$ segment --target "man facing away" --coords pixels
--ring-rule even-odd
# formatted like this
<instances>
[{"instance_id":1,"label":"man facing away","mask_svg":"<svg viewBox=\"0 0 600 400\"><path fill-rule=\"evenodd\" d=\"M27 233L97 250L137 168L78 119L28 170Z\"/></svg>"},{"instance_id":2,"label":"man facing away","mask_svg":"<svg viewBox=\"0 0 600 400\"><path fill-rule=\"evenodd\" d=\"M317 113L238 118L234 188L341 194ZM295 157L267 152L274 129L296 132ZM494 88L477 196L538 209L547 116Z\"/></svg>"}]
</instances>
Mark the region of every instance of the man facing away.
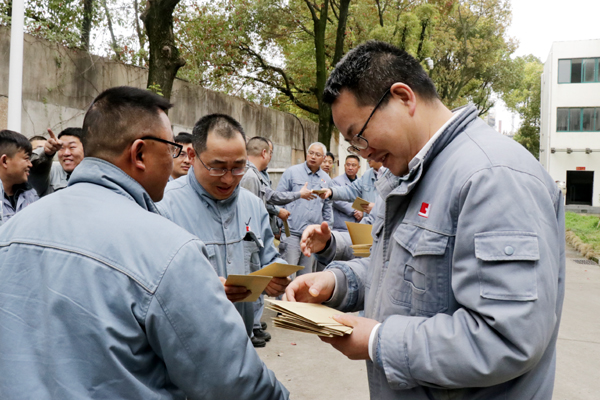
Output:
<instances>
[{"instance_id":1,"label":"man facing away","mask_svg":"<svg viewBox=\"0 0 600 400\"><path fill-rule=\"evenodd\" d=\"M332 201L319 199L311 201L300 199L286 205L286 209L291 213L288 220L291 235L289 237L282 233L282 238L279 249L283 258L290 264L305 266L296 274L300 275L312 272L315 261L313 256L306 257L300 250L300 238L305 228L311 224L319 224L324 221L333 223ZM300 190L307 183L309 188L319 190L329 187L331 183L331 179L320 167L325 157L326 147L321 143L316 142L310 145L308 150L306 162L289 167L283 174L278 184L277 191L284 192L292 192Z\"/></svg>"},{"instance_id":2,"label":"man facing away","mask_svg":"<svg viewBox=\"0 0 600 400\"><path fill-rule=\"evenodd\" d=\"M222 285L209 262L207 248L198 238L159 215L154 203L160 200L180 147L175 144L166 111L171 105L167 100L148 91L129 87L107 89L98 96L86 114L83 125L86 157L72 174L68 187L26 208L0 229L0 355L0 398L71 399L93 398L114 399L284 399L288 393L261 361L249 341L241 318L225 295Z\"/></svg>"},{"instance_id":3,"label":"man facing away","mask_svg":"<svg viewBox=\"0 0 600 400\"><path fill-rule=\"evenodd\" d=\"M334 122L356 155L382 162L390 171L377 183L382 200L373 229L373 244L370 258L330 264L326 271L297 278L287 289L287 299L324 303L344 311L365 310L365 318L344 315L336 319L354 327L351 336L324 339L350 358L367 360L371 399L498 399L545 400L552 398L556 357L556 344L564 296L565 258L563 195L545 170L521 145L495 132L480 119L473 104L451 111L441 104L433 83L416 60L405 52L383 42L370 41L350 51L335 68L327 82L324 99L331 104ZM323 226L308 227L303 248L307 253L323 251L318 257L326 258L328 235L322 235Z\"/></svg>"},{"instance_id":4,"label":"man facing away","mask_svg":"<svg viewBox=\"0 0 600 400\"><path fill-rule=\"evenodd\" d=\"M73 171L83 159L84 155L84 150L82 142L82 138L83 132L81 128L70 127L60 132L57 138L51 129L47 129L50 137L44 144L44 146L35 150L32 155L32 165L30 183L36 190L39 196L42 197L66 187ZM58 156L58 162L51 161L56 153Z\"/></svg>"},{"instance_id":5,"label":"man facing away","mask_svg":"<svg viewBox=\"0 0 600 400\"><path fill-rule=\"evenodd\" d=\"M188 149L192 147L191 135L184 132L180 132L175 138L175 143L179 144L183 146L181 154L173 161L173 171L171 174L170 180L178 179L178 178L187 174L191 165L190 160L188 156Z\"/></svg>"},{"instance_id":6,"label":"man facing away","mask_svg":"<svg viewBox=\"0 0 600 400\"><path fill-rule=\"evenodd\" d=\"M211 114L201 118L194 127L192 135L192 148L187 151L193 165L186 178L170 182L165 191L164 199L157 205L161 214L200 238L206 245L210 263L223 283L230 274L248 274L274 262L283 262L273 244L273 234L270 227L268 215L262 201L247 190L238 186L247 168L246 143L243 128L235 119L223 114ZM225 286L226 293L244 320L247 332L256 347L265 347L265 341L253 336L254 314L253 302L239 302L249 295L243 287ZM273 278L265 291L269 296L281 295L289 282L288 278Z\"/></svg>"},{"instance_id":7,"label":"man facing away","mask_svg":"<svg viewBox=\"0 0 600 400\"><path fill-rule=\"evenodd\" d=\"M28 177L31 166L30 158L32 150L31 144L25 136L19 133L8 130L2 130L0 133L0 177L2 192L2 203L0 217L0 225L8 221L10 218L30 204L39 199L37 193L28 183Z\"/></svg>"}]
</instances>

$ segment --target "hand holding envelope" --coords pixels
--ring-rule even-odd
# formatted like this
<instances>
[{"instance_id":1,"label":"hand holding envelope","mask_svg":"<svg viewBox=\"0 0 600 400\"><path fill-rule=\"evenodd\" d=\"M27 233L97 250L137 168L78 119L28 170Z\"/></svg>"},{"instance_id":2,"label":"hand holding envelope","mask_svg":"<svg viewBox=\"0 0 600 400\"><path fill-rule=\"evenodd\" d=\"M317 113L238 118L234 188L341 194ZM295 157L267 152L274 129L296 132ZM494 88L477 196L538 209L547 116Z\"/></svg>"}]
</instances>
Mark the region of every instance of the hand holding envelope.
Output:
<instances>
[{"instance_id":1,"label":"hand holding envelope","mask_svg":"<svg viewBox=\"0 0 600 400\"><path fill-rule=\"evenodd\" d=\"M271 290L267 290L267 295L272 295L282 293L289 282L288 276L304 268L301 266L278 263L273 263L265 267L248 275L229 275L224 283L227 293L227 286L243 288L250 292L243 298L235 301L246 302L252 302L256 301L262 292L266 290L269 285ZM245 292L241 289L237 289L238 294ZM230 296L227 297L231 300Z\"/></svg>"}]
</instances>

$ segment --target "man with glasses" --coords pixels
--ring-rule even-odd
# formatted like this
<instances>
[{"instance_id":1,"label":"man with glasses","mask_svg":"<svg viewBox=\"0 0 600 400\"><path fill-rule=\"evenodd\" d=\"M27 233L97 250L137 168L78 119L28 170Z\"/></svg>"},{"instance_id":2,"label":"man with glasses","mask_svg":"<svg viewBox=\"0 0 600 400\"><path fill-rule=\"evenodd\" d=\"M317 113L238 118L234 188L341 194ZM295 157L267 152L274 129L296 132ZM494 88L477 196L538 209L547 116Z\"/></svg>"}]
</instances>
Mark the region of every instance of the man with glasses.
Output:
<instances>
[{"instance_id":1,"label":"man with glasses","mask_svg":"<svg viewBox=\"0 0 600 400\"><path fill-rule=\"evenodd\" d=\"M0 355L0 391L2 398L75 399L285 399L288 393L261 361L248 339L243 321L224 293L223 288L210 263L207 248L197 237L159 215L154 202L161 200L175 158L181 151L181 145L175 143L166 111L172 106L166 99L146 90L129 87L117 87L102 92L94 101L83 121L85 157L72 174L67 188L27 207L9 220L0 230Z\"/></svg>"},{"instance_id":2,"label":"man with glasses","mask_svg":"<svg viewBox=\"0 0 600 400\"><path fill-rule=\"evenodd\" d=\"M188 174L191 164L190 160L188 156L188 149L192 147L191 135L184 132L180 132L175 138L175 142L183 147L180 155L174 159L173 164L173 170L171 174L170 180L178 179L180 177Z\"/></svg>"},{"instance_id":3,"label":"man with glasses","mask_svg":"<svg viewBox=\"0 0 600 400\"><path fill-rule=\"evenodd\" d=\"M288 220L291 236L281 235L281 242L279 248L283 258L290 264L300 265L306 267L297 274L299 275L313 272L315 261L313 256L307 257L300 251L300 238L305 228L311 224L319 224L324 221L333 224L333 218L332 205L330 200L317 199L311 201L300 199L286 205L286 209L291 213ZM284 192L297 192L308 183L308 189L317 190L328 188L331 184L331 179L320 167L325 158L326 148L322 143L316 142L309 146L306 162L289 167L283 174L278 184L277 191Z\"/></svg>"},{"instance_id":4,"label":"man with glasses","mask_svg":"<svg viewBox=\"0 0 600 400\"><path fill-rule=\"evenodd\" d=\"M333 121L356 154L381 163L390 170L377 184L381 198L374 207L380 209L373 227L373 244L370 258L330 263L325 272L299 277L286 290L288 300L325 303L342 311L365 311L365 317L344 316L335 319L354 328L349 337L323 339L352 359L366 359L372 399L552 399L557 340L565 287L565 251L563 195L543 167L520 144L495 132L478 117L478 109L470 104L452 112L441 103L433 83L415 58L387 43L370 41L350 51L338 64L325 85L324 100L332 105ZM335 246L321 226L307 228L302 246L307 253L319 252L324 258Z\"/></svg>"},{"instance_id":5,"label":"man with glasses","mask_svg":"<svg viewBox=\"0 0 600 400\"><path fill-rule=\"evenodd\" d=\"M261 199L238 185L247 169L247 159L245 135L242 126L230 116L221 114L212 114L203 117L195 124L192 135L192 148L187 149L192 165L187 177L170 182L167 186L163 200L157 204L161 214L200 238L206 245L208 258L223 284L229 274L248 274L274 262L283 262L273 244L273 234L270 227L268 214ZM253 335L254 315L253 302L239 302L250 294L244 287L225 286L226 295L234 304L244 321L248 335L255 347L265 347L266 341ZM282 294L290 280L286 278L273 278L266 290L267 295L276 296Z\"/></svg>"}]
</instances>

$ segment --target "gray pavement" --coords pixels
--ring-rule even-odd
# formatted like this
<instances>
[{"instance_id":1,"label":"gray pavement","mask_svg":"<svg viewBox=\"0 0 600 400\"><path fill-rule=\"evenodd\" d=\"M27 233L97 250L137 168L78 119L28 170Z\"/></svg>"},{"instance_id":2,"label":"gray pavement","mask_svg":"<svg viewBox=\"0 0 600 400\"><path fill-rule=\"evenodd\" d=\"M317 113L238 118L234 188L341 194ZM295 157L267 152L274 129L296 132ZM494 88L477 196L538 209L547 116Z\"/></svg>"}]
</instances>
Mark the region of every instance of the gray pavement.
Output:
<instances>
[{"instance_id":1,"label":"gray pavement","mask_svg":"<svg viewBox=\"0 0 600 400\"><path fill-rule=\"evenodd\" d=\"M568 248L567 263L566 294L558 343L557 370L553 400L595 400L600 398L600 267L596 265L582 265L575 263L574 259L584 259L575 251ZM291 392L291 398L295 400L343 399L348 400L369 399L365 362L359 361L351 361L327 344L320 341L316 336L279 329L272 326L271 319L274 315L272 311L266 310L262 320L269 322L268 330L273 337L265 349L257 349L259 356Z\"/></svg>"}]
</instances>

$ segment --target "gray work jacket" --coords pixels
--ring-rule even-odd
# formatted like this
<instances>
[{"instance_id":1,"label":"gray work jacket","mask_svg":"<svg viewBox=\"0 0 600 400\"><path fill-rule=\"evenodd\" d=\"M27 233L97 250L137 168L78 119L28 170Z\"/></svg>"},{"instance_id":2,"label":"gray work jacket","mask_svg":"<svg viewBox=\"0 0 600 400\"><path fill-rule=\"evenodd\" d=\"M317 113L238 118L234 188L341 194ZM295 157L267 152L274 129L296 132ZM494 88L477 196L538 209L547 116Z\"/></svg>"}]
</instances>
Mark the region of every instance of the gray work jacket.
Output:
<instances>
[{"instance_id":1,"label":"gray work jacket","mask_svg":"<svg viewBox=\"0 0 600 400\"><path fill-rule=\"evenodd\" d=\"M356 197L355 195L354 199L346 201L334 200L332 205L333 209L334 222L333 223L332 229L338 231L343 231L347 232L347 227L345 222L349 222L358 223L354 216L354 210L352 207L352 203ZM332 180L331 189L336 188L350 187L353 183L345 173L338 176ZM356 178L354 182L358 181L361 178Z\"/></svg>"},{"instance_id":2,"label":"gray work jacket","mask_svg":"<svg viewBox=\"0 0 600 400\"><path fill-rule=\"evenodd\" d=\"M388 174L377 184L385 206L380 207L373 230L374 241L370 258L329 264L339 283L330 304L344 311L365 310L366 317L382 322L373 347L375 362L367 361L371 398L380 399L549 400L552 396L556 356L556 343L564 296L565 262L564 214L562 193L541 165L518 143L493 131L478 117L476 107L468 106L441 134L424 157L402 179Z\"/></svg>"},{"instance_id":3,"label":"gray work jacket","mask_svg":"<svg viewBox=\"0 0 600 400\"><path fill-rule=\"evenodd\" d=\"M32 167L30 171L29 182L33 188L35 188L40 198L59 190L67 187L70 175L64 170L59 162L55 161L53 163L53 158L46 155L43 147L33 150L31 157Z\"/></svg>"},{"instance_id":4,"label":"gray work jacket","mask_svg":"<svg viewBox=\"0 0 600 400\"><path fill-rule=\"evenodd\" d=\"M0 383L0 399L126 399L130 400L217 399L285 399L288 393L261 361L248 338L241 318L225 295L222 285L207 259L207 248L198 238L159 215L154 204L140 184L114 165L98 159L86 157L74 171L68 187L31 205L16 215L0 228Z\"/></svg>"},{"instance_id":5,"label":"gray work jacket","mask_svg":"<svg viewBox=\"0 0 600 400\"><path fill-rule=\"evenodd\" d=\"M163 199L156 205L161 214L201 239L206 246L208 258L218 276L226 278L230 274L239 274L246 275L274 262L286 263L284 259L279 258L279 254L273 243L273 233L270 227L269 217L262 201L247 190L238 186L230 197L224 200L217 200L207 193L195 177L194 169L192 166L187 175L168 183ZM248 334L252 333L254 317L253 302L235 302L235 306L242 315Z\"/></svg>"}]
</instances>

